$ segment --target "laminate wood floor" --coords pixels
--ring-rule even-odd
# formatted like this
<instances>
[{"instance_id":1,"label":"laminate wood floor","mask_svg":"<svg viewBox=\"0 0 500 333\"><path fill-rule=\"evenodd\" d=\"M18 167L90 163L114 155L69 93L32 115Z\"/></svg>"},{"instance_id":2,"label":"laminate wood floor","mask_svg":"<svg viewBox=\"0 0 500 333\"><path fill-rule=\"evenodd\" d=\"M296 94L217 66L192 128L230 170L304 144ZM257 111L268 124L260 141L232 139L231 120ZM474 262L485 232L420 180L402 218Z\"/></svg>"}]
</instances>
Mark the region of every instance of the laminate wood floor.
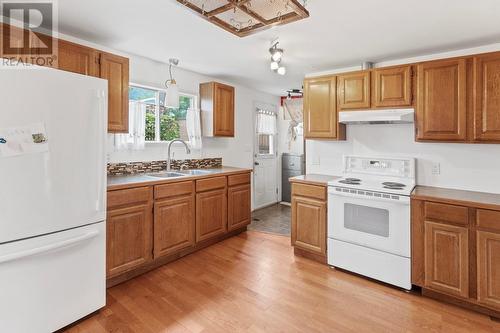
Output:
<instances>
[{"instance_id":1,"label":"laminate wood floor","mask_svg":"<svg viewBox=\"0 0 500 333\"><path fill-rule=\"evenodd\" d=\"M249 231L188 256L108 290L107 297L107 306L98 313L70 328L68 332L276 332L494 332L500 332L500 324L483 315L406 292L302 258L294 256L288 237Z\"/></svg>"}]
</instances>

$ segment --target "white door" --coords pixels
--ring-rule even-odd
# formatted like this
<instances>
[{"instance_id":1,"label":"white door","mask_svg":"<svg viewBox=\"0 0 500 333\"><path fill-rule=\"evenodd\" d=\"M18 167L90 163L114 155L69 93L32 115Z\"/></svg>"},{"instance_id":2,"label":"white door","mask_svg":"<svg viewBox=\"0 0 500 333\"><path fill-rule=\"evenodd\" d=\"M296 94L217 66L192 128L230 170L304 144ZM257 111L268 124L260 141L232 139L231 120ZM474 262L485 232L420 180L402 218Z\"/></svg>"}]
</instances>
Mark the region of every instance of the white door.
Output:
<instances>
[{"instance_id":1,"label":"white door","mask_svg":"<svg viewBox=\"0 0 500 333\"><path fill-rule=\"evenodd\" d=\"M36 236L105 220L106 167L105 160L105 143L107 116L106 98L107 84L105 80L57 70L33 67L29 69L13 68L0 65L0 243Z\"/></svg>"},{"instance_id":2,"label":"white door","mask_svg":"<svg viewBox=\"0 0 500 333\"><path fill-rule=\"evenodd\" d=\"M278 201L277 162L277 149L276 116L275 112L257 109L256 116L255 146L254 163L254 208L256 209L274 204Z\"/></svg>"}]
</instances>

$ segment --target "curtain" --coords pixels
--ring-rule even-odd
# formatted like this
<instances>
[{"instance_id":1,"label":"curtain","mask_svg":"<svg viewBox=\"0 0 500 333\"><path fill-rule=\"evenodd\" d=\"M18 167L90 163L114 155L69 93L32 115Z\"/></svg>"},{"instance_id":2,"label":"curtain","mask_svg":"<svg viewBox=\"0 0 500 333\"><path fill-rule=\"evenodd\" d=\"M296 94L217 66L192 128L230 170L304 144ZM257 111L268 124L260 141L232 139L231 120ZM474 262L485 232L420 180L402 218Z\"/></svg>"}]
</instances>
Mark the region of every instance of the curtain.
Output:
<instances>
[{"instance_id":1,"label":"curtain","mask_svg":"<svg viewBox=\"0 0 500 333\"><path fill-rule=\"evenodd\" d=\"M192 149L200 150L202 147L201 131L201 127L200 110L196 110L188 109L186 116L186 122L187 132L190 144Z\"/></svg>"},{"instance_id":2,"label":"curtain","mask_svg":"<svg viewBox=\"0 0 500 333\"><path fill-rule=\"evenodd\" d=\"M256 130L258 134L264 134L273 135L277 133L276 116L277 115L273 112L260 109L257 110L257 126Z\"/></svg>"},{"instance_id":3,"label":"curtain","mask_svg":"<svg viewBox=\"0 0 500 333\"><path fill-rule=\"evenodd\" d=\"M296 140L298 135L303 135L303 98L298 98L294 99L286 99L283 104L285 120L289 118L290 122L288 132L288 144L290 150L292 142Z\"/></svg>"},{"instance_id":4,"label":"curtain","mask_svg":"<svg viewBox=\"0 0 500 333\"><path fill-rule=\"evenodd\" d=\"M145 124L146 104L141 102L133 101L129 101L129 133L115 135L115 150L140 150L144 149L145 145Z\"/></svg>"}]
</instances>

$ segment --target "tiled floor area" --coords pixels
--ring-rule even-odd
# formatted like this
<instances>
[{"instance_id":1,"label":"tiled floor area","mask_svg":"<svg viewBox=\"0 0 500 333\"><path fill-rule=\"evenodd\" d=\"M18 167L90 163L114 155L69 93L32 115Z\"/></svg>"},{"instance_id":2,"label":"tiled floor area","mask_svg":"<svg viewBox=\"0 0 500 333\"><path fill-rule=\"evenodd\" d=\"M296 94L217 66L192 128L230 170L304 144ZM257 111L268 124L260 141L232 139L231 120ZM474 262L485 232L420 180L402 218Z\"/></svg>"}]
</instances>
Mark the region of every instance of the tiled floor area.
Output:
<instances>
[{"instance_id":1,"label":"tiled floor area","mask_svg":"<svg viewBox=\"0 0 500 333\"><path fill-rule=\"evenodd\" d=\"M289 206L278 204L272 206L257 210L253 212L253 221L248 227L249 230L253 230L275 234L290 236L291 218L291 209Z\"/></svg>"}]
</instances>

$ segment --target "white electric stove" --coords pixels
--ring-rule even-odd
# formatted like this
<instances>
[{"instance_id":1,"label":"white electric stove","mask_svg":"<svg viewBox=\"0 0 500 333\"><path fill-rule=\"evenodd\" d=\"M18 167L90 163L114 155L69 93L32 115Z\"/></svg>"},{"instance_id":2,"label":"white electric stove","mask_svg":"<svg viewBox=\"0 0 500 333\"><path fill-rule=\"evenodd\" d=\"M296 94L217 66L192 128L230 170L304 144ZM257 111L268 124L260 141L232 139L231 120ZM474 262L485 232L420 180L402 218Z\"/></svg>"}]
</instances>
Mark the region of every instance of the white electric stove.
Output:
<instances>
[{"instance_id":1,"label":"white electric stove","mask_svg":"<svg viewBox=\"0 0 500 333\"><path fill-rule=\"evenodd\" d=\"M415 158L405 158L344 156L343 177L328 183L328 264L407 289L411 289L410 212L410 195L415 185Z\"/></svg>"}]
</instances>

